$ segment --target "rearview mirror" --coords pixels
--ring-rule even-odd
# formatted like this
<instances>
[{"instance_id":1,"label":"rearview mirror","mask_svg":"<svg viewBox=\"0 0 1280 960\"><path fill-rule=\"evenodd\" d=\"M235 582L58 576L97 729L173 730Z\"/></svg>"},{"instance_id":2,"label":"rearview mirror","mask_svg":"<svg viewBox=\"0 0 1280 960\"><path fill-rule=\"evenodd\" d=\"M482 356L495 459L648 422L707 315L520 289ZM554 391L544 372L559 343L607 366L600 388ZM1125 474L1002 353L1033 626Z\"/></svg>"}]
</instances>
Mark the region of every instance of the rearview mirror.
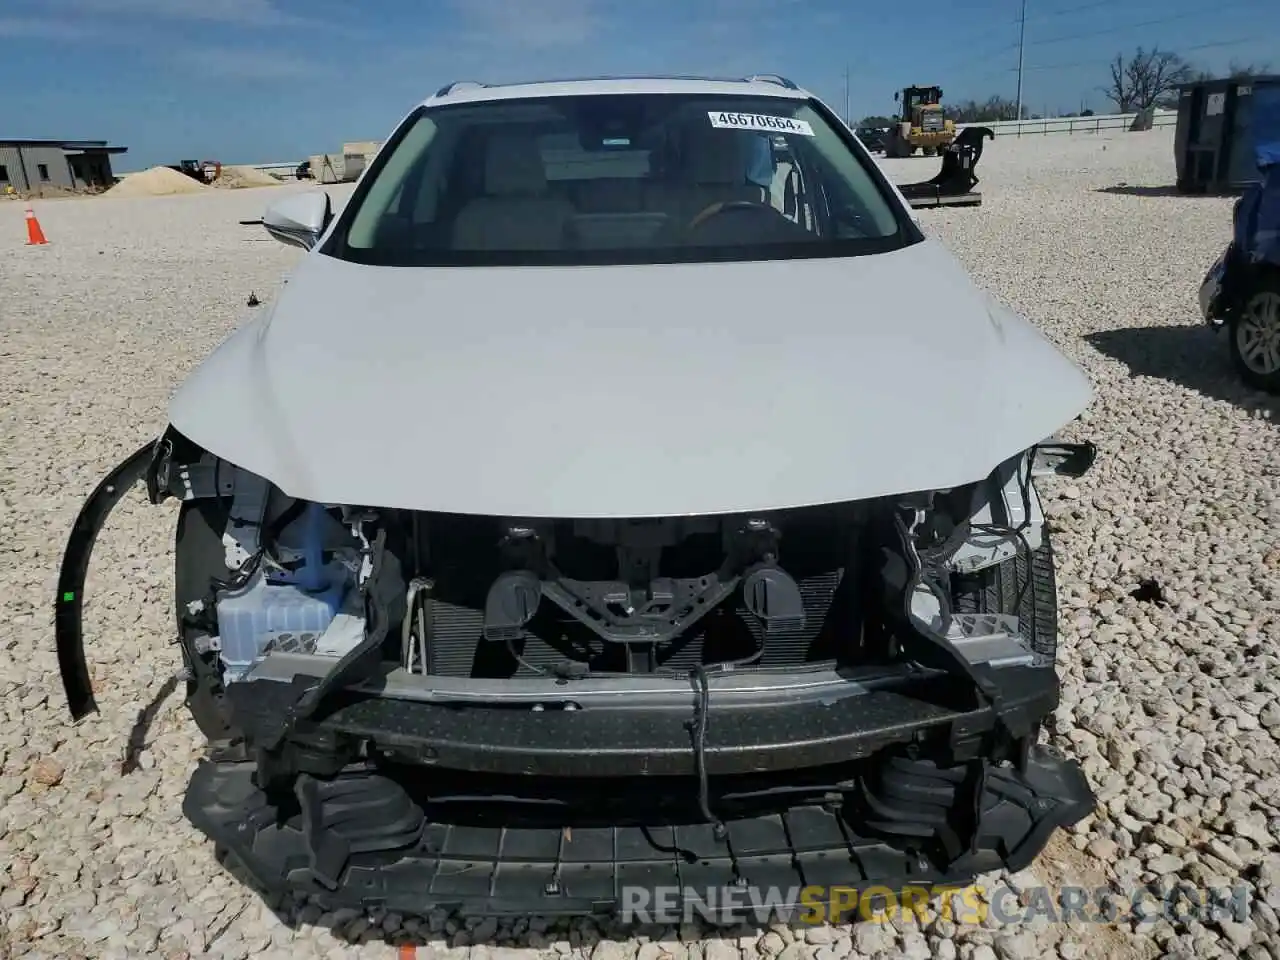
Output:
<instances>
[{"instance_id":1,"label":"rearview mirror","mask_svg":"<svg viewBox=\"0 0 1280 960\"><path fill-rule=\"evenodd\" d=\"M263 225L271 236L283 243L309 250L314 247L329 224L332 216L332 209L329 195L322 191L311 191L283 198L269 205L263 216Z\"/></svg>"}]
</instances>

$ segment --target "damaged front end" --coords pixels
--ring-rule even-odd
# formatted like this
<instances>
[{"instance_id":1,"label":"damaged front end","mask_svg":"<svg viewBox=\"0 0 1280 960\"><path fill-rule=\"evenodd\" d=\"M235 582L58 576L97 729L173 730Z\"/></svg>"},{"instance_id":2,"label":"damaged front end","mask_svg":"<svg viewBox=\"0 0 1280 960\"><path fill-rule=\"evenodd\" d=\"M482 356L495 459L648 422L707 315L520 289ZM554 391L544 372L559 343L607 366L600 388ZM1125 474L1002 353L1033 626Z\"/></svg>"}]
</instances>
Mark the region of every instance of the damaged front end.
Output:
<instances>
[{"instance_id":1,"label":"damaged front end","mask_svg":"<svg viewBox=\"0 0 1280 960\"><path fill-rule=\"evenodd\" d=\"M1078 768L1036 741L1058 698L1052 551L1032 478L1037 474L1083 474L1094 459L1091 445L1045 444L1007 460L981 482L950 490L739 515L597 520L460 515L313 503L289 497L265 479L211 455L172 429L117 468L88 500L69 541L59 585L56 642L72 715L79 719L94 709L80 630L81 593L94 538L120 495L141 478L153 503L179 498L174 597L190 710L212 746L189 783L183 811L200 830L236 855L265 888L309 892L330 903L417 913L436 907L491 914L611 912L623 902L624 889L846 886L958 883L987 870L1025 867L1054 831L1087 815L1095 801Z\"/></svg>"}]
</instances>

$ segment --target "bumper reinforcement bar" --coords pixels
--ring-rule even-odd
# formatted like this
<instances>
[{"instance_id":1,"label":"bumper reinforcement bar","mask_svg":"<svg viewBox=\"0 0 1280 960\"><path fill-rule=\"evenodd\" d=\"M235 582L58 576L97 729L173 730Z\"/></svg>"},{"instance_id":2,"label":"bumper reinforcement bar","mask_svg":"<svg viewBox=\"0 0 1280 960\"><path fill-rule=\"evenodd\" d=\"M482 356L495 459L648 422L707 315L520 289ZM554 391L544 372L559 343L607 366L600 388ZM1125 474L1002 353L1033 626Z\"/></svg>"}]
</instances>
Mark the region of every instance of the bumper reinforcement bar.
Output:
<instances>
[{"instance_id":1,"label":"bumper reinforcement bar","mask_svg":"<svg viewBox=\"0 0 1280 960\"><path fill-rule=\"evenodd\" d=\"M581 709L536 711L481 705L457 706L347 693L336 698L333 708L298 730L295 739L303 743L313 734L365 741L408 762L473 773L577 777L685 776L693 770L688 727L689 701L669 708L586 707ZM715 708L705 741L705 769L713 776L794 770L866 758L893 744L930 743L942 750L970 746L998 727L996 711L991 706L950 708L935 703L917 680L898 689L869 690L853 695L763 706L726 704ZM1000 718L1007 724L1030 726L1055 708L1059 693L1053 669L1011 667L996 671L1002 696ZM228 688L234 723L254 742L272 730L297 695L294 685L275 681L247 681Z\"/></svg>"}]
</instances>

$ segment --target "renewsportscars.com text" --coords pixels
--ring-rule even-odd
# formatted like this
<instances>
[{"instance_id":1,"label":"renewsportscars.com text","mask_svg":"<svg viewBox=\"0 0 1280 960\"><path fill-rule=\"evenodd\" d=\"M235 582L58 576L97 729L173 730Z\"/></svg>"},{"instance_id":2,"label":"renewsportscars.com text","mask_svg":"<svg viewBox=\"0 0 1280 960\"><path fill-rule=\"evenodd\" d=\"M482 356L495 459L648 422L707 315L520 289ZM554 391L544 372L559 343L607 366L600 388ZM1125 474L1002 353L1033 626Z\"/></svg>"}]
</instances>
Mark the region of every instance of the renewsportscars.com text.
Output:
<instances>
[{"instance_id":1,"label":"renewsportscars.com text","mask_svg":"<svg viewBox=\"0 0 1280 960\"><path fill-rule=\"evenodd\" d=\"M1051 922L1079 922L1104 924L1196 919L1205 924L1224 918L1244 923L1250 915L1250 888L1205 889L1182 883L1165 892L1145 885L1123 893L1108 887L1024 887L1017 891L1007 886L930 887L910 886L894 889L885 886L853 887L720 887L701 890L676 887L645 888L622 887L621 914L625 922L670 924L730 918L749 919L767 923L777 920L817 925L867 921L929 924L940 917L961 924L985 924L989 916L1001 925L1026 922L1043 915Z\"/></svg>"}]
</instances>

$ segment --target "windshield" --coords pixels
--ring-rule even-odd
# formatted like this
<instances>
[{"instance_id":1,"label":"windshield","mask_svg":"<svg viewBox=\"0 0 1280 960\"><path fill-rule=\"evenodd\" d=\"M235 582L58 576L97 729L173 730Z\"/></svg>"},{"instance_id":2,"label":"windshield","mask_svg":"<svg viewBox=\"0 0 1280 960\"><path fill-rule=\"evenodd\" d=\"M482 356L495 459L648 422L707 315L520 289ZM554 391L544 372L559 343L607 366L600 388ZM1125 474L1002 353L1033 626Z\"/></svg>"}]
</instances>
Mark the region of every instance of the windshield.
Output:
<instances>
[{"instance_id":1,"label":"windshield","mask_svg":"<svg viewBox=\"0 0 1280 960\"><path fill-rule=\"evenodd\" d=\"M424 107L400 127L357 188L323 253L355 262L394 266L664 262L856 255L893 250L918 239L871 160L859 154L811 102L782 98L675 94L566 96Z\"/></svg>"}]
</instances>

